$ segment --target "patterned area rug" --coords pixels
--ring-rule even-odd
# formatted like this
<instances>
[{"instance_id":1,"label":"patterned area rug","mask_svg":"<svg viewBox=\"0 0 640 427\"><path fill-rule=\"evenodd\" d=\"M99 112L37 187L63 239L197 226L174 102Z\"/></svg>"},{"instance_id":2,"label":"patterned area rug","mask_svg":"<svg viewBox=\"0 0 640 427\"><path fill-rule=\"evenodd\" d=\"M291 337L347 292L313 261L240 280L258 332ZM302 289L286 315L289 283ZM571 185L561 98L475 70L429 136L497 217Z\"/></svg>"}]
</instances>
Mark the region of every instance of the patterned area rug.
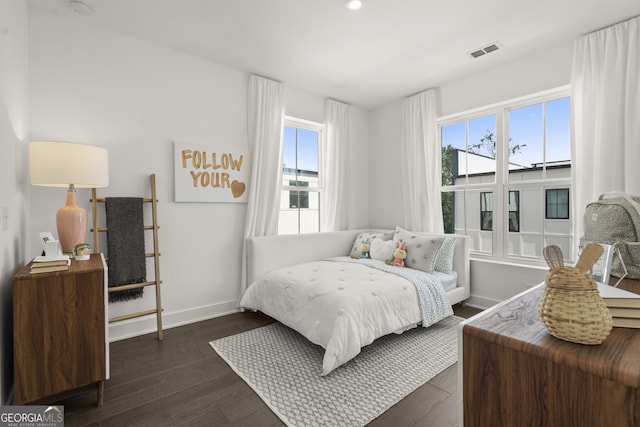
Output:
<instances>
[{"instance_id":1,"label":"patterned area rug","mask_svg":"<svg viewBox=\"0 0 640 427\"><path fill-rule=\"evenodd\" d=\"M417 327L400 335L392 334L381 338L362 349L361 353L353 359L324 377L320 376L324 349L311 343L301 335L281 324L277 323L210 342L211 346L275 413L287 426L364 426L420 386L457 361L457 324L464 319L452 315L428 328Z\"/></svg>"}]
</instances>

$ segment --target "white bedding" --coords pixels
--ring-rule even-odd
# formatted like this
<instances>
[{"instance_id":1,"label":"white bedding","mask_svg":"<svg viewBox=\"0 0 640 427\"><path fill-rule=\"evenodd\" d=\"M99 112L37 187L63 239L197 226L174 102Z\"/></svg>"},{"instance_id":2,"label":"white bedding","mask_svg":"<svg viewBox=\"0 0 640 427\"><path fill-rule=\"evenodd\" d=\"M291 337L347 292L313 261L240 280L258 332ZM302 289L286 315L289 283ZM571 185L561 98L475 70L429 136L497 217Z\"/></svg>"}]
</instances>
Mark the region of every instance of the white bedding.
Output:
<instances>
[{"instance_id":1,"label":"white bedding","mask_svg":"<svg viewBox=\"0 0 640 427\"><path fill-rule=\"evenodd\" d=\"M249 286L240 303L241 307L261 311L302 334L312 342L325 348L322 371L324 375L356 356L362 347L371 343L377 338L394 332L400 333L421 323L427 326L453 313L442 286L438 283L432 291L436 296L438 308L428 315L429 323L425 323L416 286L406 279L350 260L343 262L325 260L300 264L268 273ZM388 269L413 270L405 273L429 275L412 269L384 266ZM377 261L365 260L370 264Z\"/></svg>"}]
</instances>

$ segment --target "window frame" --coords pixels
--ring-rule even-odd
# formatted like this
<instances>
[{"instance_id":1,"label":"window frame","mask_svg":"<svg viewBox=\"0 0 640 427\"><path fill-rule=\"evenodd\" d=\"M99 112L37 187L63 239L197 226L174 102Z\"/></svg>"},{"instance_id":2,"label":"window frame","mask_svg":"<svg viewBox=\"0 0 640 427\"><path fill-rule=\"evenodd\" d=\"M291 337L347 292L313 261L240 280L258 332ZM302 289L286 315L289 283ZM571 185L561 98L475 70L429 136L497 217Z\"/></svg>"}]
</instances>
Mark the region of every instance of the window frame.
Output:
<instances>
[{"instance_id":1,"label":"window frame","mask_svg":"<svg viewBox=\"0 0 640 427\"><path fill-rule=\"evenodd\" d=\"M544 259L540 257L517 256L508 254L509 235L516 232L509 231L509 192L535 188L543 192L549 188L565 188L569 190L569 207L572 203L572 176L560 178L549 176L548 171L552 169L546 163L540 178L509 182L508 127L509 111L540 103L545 103L570 96L570 85L565 86L463 112L436 118L438 141L442 151L442 127L465 121L467 122L493 114L496 116L496 144L502 144L500 149L496 149L496 179L492 182L469 182L467 173L463 179L457 180L455 185L441 185L441 194L450 193L454 199L453 212L463 212L465 216L461 229L468 230L468 213L465 208L459 209L455 207L455 197L462 197L463 203L467 204L474 192L492 192L494 210L492 224L503 224L500 230L492 226L492 231L481 231L481 233L492 233L492 251L485 251L483 245L478 249L471 252L472 257L481 259L485 258L512 263L514 262L532 265L544 265ZM571 254L565 254L568 260L572 260L575 247L575 239L573 235L573 226L569 235L571 239ZM549 233L541 220L539 231L543 242ZM518 220L519 230L522 230L520 210L522 209L522 199L519 194L518 209ZM453 233L459 230L454 214ZM542 202L541 210L546 208L546 197ZM547 212L540 212L544 220ZM575 221L571 217L563 221ZM463 194L456 196L459 192Z\"/></svg>"},{"instance_id":2,"label":"window frame","mask_svg":"<svg viewBox=\"0 0 640 427\"><path fill-rule=\"evenodd\" d=\"M286 127L312 131L318 134L317 150L318 170L317 178L318 182L318 186L288 185L284 185L285 180L290 183L292 181L301 182L296 163L295 174L292 179L285 178L284 158L281 158L280 178L281 186L281 194L286 191L290 197L293 192L306 194L308 201L312 197L318 197L318 223L316 232L320 232L321 217L320 208L322 188L322 148L325 143L325 125L321 123L285 115L282 124L282 156L284 157L284 132ZM289 200L286 204L289 208L283 209L281 201L279 212L279 222L280 220L280 214L284 211L297 210L297 232L294 234L303 234L306 232L301 232L301 211L308 208L291 208ZM291 233L284 233L278 228L278 234L293 234ZM298 149L296 141L296 161L297 163ZM311 196L312 192L316 196Z\"/></svg>"},{"instance_id":3,"label":"window frame","mask_svg":"<svg viewBox=\"0 0 640 427\"><path fill-rule=\"evenodd\" d=\"M493 231L493 192L481 191L480 193L480 231ZM519 226L520 210L519 196L520 190L509 190L508 213L508 232L518 233L520 228ZM515 195L516 205L516 210L511 210L510 208L511 194ZM517 229L512 229L511 213L515 213ZM485 207L488 203L492 206L489 208ZM488 194L492 197L487 198ZM489 226L485 225L489 222Z\"/></svg>"}]
</instances>

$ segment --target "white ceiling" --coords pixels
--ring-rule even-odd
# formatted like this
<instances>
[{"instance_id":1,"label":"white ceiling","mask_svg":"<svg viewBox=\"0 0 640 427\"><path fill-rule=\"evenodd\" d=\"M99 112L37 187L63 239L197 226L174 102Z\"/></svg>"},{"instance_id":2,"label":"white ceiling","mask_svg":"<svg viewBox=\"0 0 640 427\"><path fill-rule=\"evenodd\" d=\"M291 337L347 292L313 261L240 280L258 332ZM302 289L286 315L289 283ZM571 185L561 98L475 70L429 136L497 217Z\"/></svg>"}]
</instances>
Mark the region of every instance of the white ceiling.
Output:
<instances>
[{"instance_id":1,"label":"white ceiling","mask_svg":"<svg viewBox=\"0 0 640 427\"><path fill-rule=\"evenodd\" d=\"M71 11L67 0L29 0L29 8L43 8L52 13L71 16L87 24L103 27L247 72L275 79L294 87L370 109L446 82L576 38L591 31L640 15L640 0L366 0L361 11L349 11L342 0L84 0L94 11L90 16L82 16ZM503 49L475 60L468 53L497 41Z\"/></svg>"}]
</instances>

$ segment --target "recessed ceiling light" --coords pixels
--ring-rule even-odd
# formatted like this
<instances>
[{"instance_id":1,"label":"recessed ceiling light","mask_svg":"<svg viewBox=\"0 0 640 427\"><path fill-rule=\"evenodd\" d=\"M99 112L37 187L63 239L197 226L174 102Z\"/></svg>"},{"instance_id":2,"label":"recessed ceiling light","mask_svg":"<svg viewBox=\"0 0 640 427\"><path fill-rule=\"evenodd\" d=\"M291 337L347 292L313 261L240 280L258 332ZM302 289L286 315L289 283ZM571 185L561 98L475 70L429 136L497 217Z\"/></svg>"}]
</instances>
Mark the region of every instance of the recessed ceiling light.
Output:
<instances>
[{"instance_id":1,"label":"recessed ceiling light","mask_svg":"<svg viewBox=\"0 0 640 427\"><path fill-rule=\"evenodd\" d=\"M93 9L86 3L82 1L78 0L70 0L68 3L72 11L76 13L84 16L88 16L92 14L93 13Z\"/></svg>"},{"instance_id":2,"label":"recessed ceiling light","mask_svg":"<svg viewBox=\"0 0 640 427\"><path fill-rule=\"evenodd\" d=\"M361 8L363 4L363 0L346 0L346 7L351 10L357 10Z\"/></svg>"}]
</instances>

